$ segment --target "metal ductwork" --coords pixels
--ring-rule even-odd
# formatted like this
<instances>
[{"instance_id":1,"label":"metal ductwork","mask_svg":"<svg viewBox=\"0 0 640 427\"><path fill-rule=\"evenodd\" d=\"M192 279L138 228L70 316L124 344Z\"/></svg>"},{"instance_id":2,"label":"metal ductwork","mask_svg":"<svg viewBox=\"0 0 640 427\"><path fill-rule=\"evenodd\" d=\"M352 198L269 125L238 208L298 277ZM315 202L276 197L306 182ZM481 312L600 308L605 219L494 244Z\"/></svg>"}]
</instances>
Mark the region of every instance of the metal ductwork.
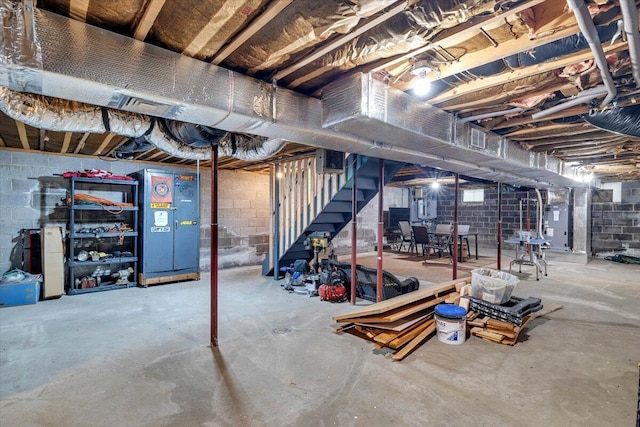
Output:
<instances>
[{"instance_id":1,"label":"metal ductwork","mask_svg":"<svg viewBox=\"0 0 640 427\"><path fill-rule=\"evenodd\" d=\"M429 165L470 176L504 182L511 180L564 185L574 185L572 172L561 178L564 171L560 160L546 155L540 161L540 154L526 151L504 137L456 118L451 114L422 102L403 92L390 88L366 74L357 74L329 85L323 92L323 126L355 136L374 140L381 150L395 151L408 149L427 153L435 159Z\"/></svg>"},{"instance_id":2,"label":"metal ductwork","mask_svg":"<svg viewBox=\"0 0 640 427\"><path fill-rule=\"evenodd\" d=\"M35 10L34 43L29 43L29 29L15 28L23 22L14 21L4 33L9 39L0 40L0 85L16 91L33 93L161 118L196 124L235 133L245 133L274 139L278 138L323 148L436 167L474 177L518 185L537 186L578 186L576 169L564 167L559 161L550 161L553 170L539 166L538 155L521 149L501 136L486 132L467 123L460 123L451 115L399 91L391 89L363 74L352 77L358 102L349 104L350 111L346 111L330 100L338 94L329 87L324 102L198 60L48 12ZM328 117L322 118L323 108Z\"/></svg>"}]
</instances>

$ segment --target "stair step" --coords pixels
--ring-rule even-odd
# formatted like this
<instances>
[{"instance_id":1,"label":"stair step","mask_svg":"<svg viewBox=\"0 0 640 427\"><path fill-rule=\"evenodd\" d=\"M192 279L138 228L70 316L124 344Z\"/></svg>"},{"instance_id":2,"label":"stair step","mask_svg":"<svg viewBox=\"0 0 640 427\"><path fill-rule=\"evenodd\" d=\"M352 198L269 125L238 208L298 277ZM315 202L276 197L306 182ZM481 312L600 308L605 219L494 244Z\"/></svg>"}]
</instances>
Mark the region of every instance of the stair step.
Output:
<instances>
[{"instance_id":1,"label":"stair step","mask_svg":"<svg viewBox=\"0 0 640 427\"><path fill-rule=\"evenodd\" d=\"M315 222L308 226L307 230L310 231L324 231L332 233L334 233L336 229L335 225L331 223L325 223Z\"/></svg>"},{"instance_id":2,"label":"stair step","mask_svg":"<svg viewBox=\"0 0 640 427\"><path fill-rule=\"evenodd\" d=\"M352 200L352 188L350 187L344 187L343 190L339 191L333 199L333 200L338 201L346 201L351 202ZM357 198L358 202L364 201L366 200L364 194L361 190L358 190L357 194Z\"/></svg>"},{"instance_id":3,"label":"stair step","mask_svg":"<svg viewBox=\"0 0 640 427\"><path fill-rule=\"evenodd\" d=\"M334 213L350 213L352 208L351 202L347 202L335 201L337 202L332 202L327 205L323 211L323 212Z\"/></svg>"},{"instance_id":4,"label":"stair step","mask_svg":"<svg viewBox=\"0 0 640 427\"><path fill-rule=\"evenodd\" d=\"M327 223L342 223L345 219L344 215L343 213L333 212L328 212L324 211L318 215L314 221L314 222Z\"/></svg>"}]
</instances>

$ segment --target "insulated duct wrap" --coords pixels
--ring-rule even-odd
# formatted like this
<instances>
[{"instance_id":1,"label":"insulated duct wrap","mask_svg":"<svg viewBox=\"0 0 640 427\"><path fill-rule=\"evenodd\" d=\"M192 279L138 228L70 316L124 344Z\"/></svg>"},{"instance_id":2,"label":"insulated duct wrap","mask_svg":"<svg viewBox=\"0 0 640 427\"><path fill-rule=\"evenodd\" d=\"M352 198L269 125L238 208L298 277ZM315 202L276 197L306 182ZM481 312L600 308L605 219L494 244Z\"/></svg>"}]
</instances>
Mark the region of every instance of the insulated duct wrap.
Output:
<instances>
[{"instance_id":1,"label":"insulated duct wrap","mask_svg":"<svg viewBox=\"0 0 640 427\"><path fill-rule=\"evenodd\" d=\"M0 0L0 16L3 24L0 30L0 63L5 64L18 64L27 65L32 68L38 69L42 69L42 56L34 29L33 0L27 0L20 2L13 0Z\"/></svg>"},{"instance_id":2,"label":"insulated duct wrap","mask_svg":"<svg viewBox=\"0 0 640 427\"><path fill-rule=\"evenodd\" d=\"M584 120L596 127L616 134L640 138L640 105L631 105L633 106L618 108L613 108L587 115L584 115Z\"/></svg>"},{"instance_id":3,"label":"insulated duct wrap","mask_svg":"<svg viewBox=\"0 0 640 427\"><path fill-rule=\"evenodd\" d=\"M521 185L576 185L569 168L562 176L537 168L536 173L546 173L542 183L524 173L531 171L529 161L517 168L503 158L488 157L484 163L465 161L469 151L453 144L453 116L395 89L389 89L381 82L358 75L350 77L351 81L334 83L344 88L343 93L327 86L322 101L282 88L277 88L252 78L173 52L42 10L36 10L36 31L44 59L41 70L22 64L1 64L0 85L19 91L24 91L167 119L197 124L235 133L248 133L272 139L280 138L317 147L405 162L416 163L493 180ZM175 141L167 138L154 126L156 140L168 150ZM204 159L205 154L190 149L190 153ZM513 144L504 138L504 145Z\"/></svg>"},{"instance_id":4,"label":"insulated duct wrap","mask_svg":"<svg viewBox=\"0 0 640 427\"><path fill-rule=\"evenodd\" d=\"M12 118L34 127L61 132L103 133L107 132L105 125L105 117L112 133L133 138L143 135L151 125L148 117L138 114L134 114L110 109L106 109L107 117L103 116L102 107L56 98L50 98L40 95L13 91L0 86L0 110Z\"/></svg>"}]
</instances>

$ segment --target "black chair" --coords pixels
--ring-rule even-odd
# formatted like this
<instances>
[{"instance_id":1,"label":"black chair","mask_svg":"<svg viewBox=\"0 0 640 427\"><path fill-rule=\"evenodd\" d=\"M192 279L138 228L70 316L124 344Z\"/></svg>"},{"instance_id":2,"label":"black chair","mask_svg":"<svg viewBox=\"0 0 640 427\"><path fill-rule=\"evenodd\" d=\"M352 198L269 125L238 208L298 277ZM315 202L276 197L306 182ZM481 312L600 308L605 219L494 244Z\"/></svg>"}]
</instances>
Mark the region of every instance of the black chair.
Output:
<instances>
[{"instance_id":1,"label":"black chair","mask_svg":"<svg viewBox=\"0 0 640 427\"><path fill-rule=\"evenodd\" d=\"M429 240L429 235L427 227L423 226L416 226L412 226L416 255L418 255L418 245L421 245L422 249L422 255L424 256L426 251L426 247L429 243L430 239Z\"/></svg>"},{"instance_id":2,"label":"black chair","mask_svg":"<svg viewBox=\"0 0 640 427\"><path fill-rule=\"evenodd\" d=\"M410 252L414 245L412 230L409 221L399 221L399 225L402 236L402 239L399 247L398 252L401 252L404 243L409 243L408 253Z\"/></svg>"},{"instance_id":3,"label":"black chair","mask_svg":"<svg viewBox=\"0 0 640 427\"><path fill-rule=\"evenodd\" d=\"M452 258L451 251L450 249L453 236L452 235L453 231L450 224L438 224L434 233L430 238L430 242L425 247L428 249L432 249L433 251L438 253L439 257L441 257L443 252L447 253L451 262Z\"/></svg>"}]
</instances>

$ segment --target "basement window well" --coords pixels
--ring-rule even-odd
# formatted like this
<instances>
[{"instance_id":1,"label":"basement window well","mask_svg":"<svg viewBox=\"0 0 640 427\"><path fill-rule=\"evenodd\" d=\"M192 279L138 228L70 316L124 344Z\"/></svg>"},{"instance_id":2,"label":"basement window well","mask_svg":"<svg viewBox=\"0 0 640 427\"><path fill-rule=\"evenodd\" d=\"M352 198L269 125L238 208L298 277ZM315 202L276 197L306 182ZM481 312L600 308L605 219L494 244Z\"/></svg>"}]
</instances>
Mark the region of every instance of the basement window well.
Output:
<instances>
[{"instance_id":1,"label":"basement window well","mask_svg":"<svg viewBox=\"0 0 640 427\"><path fill-rule=\"evenodd\" d=\"M480 188L482 189L467 189L463 190L463 202L468 203L482 203L484 200L484 189Z\"/></svg>"}]
</instances>

